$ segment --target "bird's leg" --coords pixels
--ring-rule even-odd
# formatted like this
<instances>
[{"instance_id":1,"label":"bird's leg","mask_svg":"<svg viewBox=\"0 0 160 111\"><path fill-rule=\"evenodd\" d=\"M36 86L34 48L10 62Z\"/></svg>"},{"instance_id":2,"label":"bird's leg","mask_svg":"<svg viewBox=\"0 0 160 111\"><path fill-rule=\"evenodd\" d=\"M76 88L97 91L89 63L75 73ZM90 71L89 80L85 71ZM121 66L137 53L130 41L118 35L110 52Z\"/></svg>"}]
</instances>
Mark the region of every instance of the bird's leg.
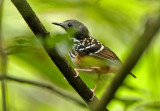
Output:
<instances>
[{"instance_id":1,"label":"bird's leg","mask_svg":"<svg viewBox=\"0 0 160 111\"><path fill-rule=\"evenodd\" d=\"M98 74L98 77L96 81L96 84L93 90L92 89L93 93L95 92L98 85L98 83L100 78L100 74Z\"/></svg>"},{"instance_id":2,"label":"bird's leg","mask_svg":"<svg viewBox=\"0 0 160 111\"><path fill-rule=\"evenodd\" d=\"M83 69L75 68L74 71L75 69L77 76L76 74L75 78L78 77L79 73L78 71L80 71L89 72L93 70L91 69Z\"/></svg>"},{"instance_id":3,"label":"bird's leg","mask_svg":"<svg viewBox=\"0 0 160 111\"><path fill-rule=\"evenodd\" d=\"M73 70L78 71L83 71L86 72L84 71L89 72L93 70L91 69L84 69L76 68Z\"/></svg>"},{"instance_id":4,"label":"bird's leg","mask_svg":"<svg viewBox=\"0 0 160 111\"><path fill-rule=\"evenodd\" d=\"M74 78L78 77L79 73L77 68L74 69L76 73L76 76Z\"/></svg>"}]
</instances>

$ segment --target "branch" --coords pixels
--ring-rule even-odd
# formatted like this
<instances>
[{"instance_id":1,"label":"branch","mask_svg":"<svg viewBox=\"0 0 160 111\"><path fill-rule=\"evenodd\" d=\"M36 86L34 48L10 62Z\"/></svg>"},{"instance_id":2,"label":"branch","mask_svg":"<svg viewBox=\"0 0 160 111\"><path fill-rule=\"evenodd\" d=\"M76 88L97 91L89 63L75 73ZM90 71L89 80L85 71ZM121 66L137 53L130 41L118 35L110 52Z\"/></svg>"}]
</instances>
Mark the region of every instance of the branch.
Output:
<instances>
[{"instance_id":1,"label":"branch","mask_svg":"<svg viewBox=\"0 0 160 111\"><path fill-rule=\"evenodd\" d=\"M157 33L160 27L160 15L156 18L151 18L147 21L145 30L143 34L139 40L138 40L130 54L126 60L122 68L121 69L116 75L104 94L101 99L100 102L97 107L94 111L104 111L105 108L113 98L116 92L121 85L123 81L127 75L136 64L142 55L145 50L149 45Z\"/></svg>"},{"instance_id":2,"label":"branch","mask_svg":"<svg viewBox=\"0 0 160 111\"><path fill-rule=\"evenodd\" d=\"M82 80L79 76L75 78L76 73L70 65L66 60L65 58L61 57L58 53L55 48L51 49L47 49L47 47L43 44L45 49L52 60L59 69L63 75L69 83L76 91L88 105L90 109L93 109L93 104L97 104L99 101L97 97L92 95L94 94L93 93L88 87ZM11 0L15 6L21 14L24 19L30 28L37 37L37 38L42 39L45 41L45 38L50 35L49 34L47 30L44 27L29 5L26 0ZM41 36L42 38L38 38ZM40 36L38 36L39 34ZM92 97L92 101L91 99Z\"/></svg>"},{"instance_id":3,"label":"branch","mask_svg":"<svg viewBox=\"0 0 160 111\"><path fill-rule=\"evenodd\" d=\"M8 80L17 82L27 84L36 86L50 90L52 92L56 93L57 95L61 95L60 96L73 101L78 104L84 107L86 107L86 105L79 100L73 97L66 94L65 94L59 90L54 87L54 86L47 84L39 82L28 80L23 79L21 78L17 78L9 76L1 76L0 74L0 80Z\"/></svg>"},{"instance_id":4,"label":"branch","mask_svg":"<svg viewBox=\"0 0 160 111\"><path fill-rule=\"evenodd\" d=\"M7 61L7 57L4 51L2 43L2 21L3 9L3 5L4 3L3 2L5 1L1 0L0 3L0 51L1 65L1 69L2 71L1 72L4 77L6 74L6 67L7 65L6 66ZM1 82L2 96L2 103L3 111L7 111L6 96L6 83L3 79Z\"/></svg>"}]
</instances>

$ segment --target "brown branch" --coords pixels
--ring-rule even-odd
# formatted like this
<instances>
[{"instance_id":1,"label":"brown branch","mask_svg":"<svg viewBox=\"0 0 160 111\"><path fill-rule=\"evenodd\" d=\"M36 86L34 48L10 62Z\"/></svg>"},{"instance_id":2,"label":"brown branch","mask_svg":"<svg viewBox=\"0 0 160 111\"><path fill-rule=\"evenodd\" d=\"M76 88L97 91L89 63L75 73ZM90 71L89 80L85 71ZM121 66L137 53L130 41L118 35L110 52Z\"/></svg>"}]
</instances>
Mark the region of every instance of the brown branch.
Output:
<instances>
[{"instance_id":1,"label":"brown branch","mask_svg":"<svg viewBox=\"0 0 160 111\"><path fill-rule=\"evenodd\" d=\"M17 82L27 84L36 86L47 89L54 93L55 93L60 96L65 98L71 100L79 105L84 106L82 107L86 107L86 105L84 103L77 99L64 93L53 86L49 84L38 82L24 79L20 78L13 77L9 76L1 76L0 74L0 80L8 80Z\"/></svg>"},{"instance_id":2,"label":"brown branch","mask_svg":"<svg viewBox=\"0 0 160 111\"><path fill-rule=\"evenodd\" d=\"M158 31L160 27L160 16L156 17L158 18L151 18L147 21L145 30L141 38L138 40L130 54L126 60L123 66L119 72L118 72L109 86L106 90L106 91L102 97L97 107L94 111L104 111L105 108L113 98L116 92L121 85L123 81L127 75L136 64L142 55L145 50L149 45L154 38Z\"/></svg>"},{"instance_id":3,"label":"brown branch","mask_svg":"<svg viewBox=\"0 0 160 111\"><path fill-rule=\"evenodd\" d=\"M45 49L52 60L56 65L64 76L69 83L76 91L88 105L91 110L93 108L93 104L97 104L99 101L96 96L93 97L93 93L82 80L79 76L75 78L76 73L66 60L65 58L61 57L58 53L55 48L51 49L47 49L47 47L43 44L45 48ZM37 37L38 39L41 35L42 38L39 39L43 39L44 42L45 40L45 36L46 38L49 34L47 30L44 27L29 5L26 0L11 0L15 6L21 14L24 19L30 28ZM92 97L92 100L89 99L91 99ZM38 36L39 34L40 36Z\"/></svg>"}]
</instances>

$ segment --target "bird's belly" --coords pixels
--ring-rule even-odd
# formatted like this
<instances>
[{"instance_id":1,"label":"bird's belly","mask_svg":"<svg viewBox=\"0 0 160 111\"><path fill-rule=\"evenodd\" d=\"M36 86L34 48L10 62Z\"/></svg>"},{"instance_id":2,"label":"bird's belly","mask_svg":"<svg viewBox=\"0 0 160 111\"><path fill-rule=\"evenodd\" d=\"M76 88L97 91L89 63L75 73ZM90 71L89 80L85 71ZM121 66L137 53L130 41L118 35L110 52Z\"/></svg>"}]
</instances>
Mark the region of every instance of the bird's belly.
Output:
<instances>
[{"instance_id":1,"label":"bird's belly","mask_svg":"<svg viewBox=\"0 0 160 111\"><path fill-rule=\"evenodd\" d=\"M84 69L89 69L92 71L84 71L84 72L96 74L98 73L99 74L114 73L116 73L117 72L119 68L109 64L106 60L94 57L88 56L84 56L76 55L74 59L71 59L74 64L79 68Z\"/></svg>"}]
</instances>

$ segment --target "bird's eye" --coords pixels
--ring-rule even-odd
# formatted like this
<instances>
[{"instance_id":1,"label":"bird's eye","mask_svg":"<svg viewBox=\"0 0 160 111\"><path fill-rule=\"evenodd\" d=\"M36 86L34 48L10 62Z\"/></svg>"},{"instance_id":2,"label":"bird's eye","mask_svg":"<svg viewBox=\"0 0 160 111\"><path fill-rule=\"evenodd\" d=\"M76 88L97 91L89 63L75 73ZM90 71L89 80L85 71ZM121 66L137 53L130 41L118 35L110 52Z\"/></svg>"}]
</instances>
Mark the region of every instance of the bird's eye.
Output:
<instances>
[{"instance_id":1,"label":"bird's eye","mask_svg":"<svg viewBox=\"0 0 160 111\"><path fill-rule=\"evenodd\" d=\"M70 23L68 23L68 27L71 27L73 25Z\"/></svg>"}]
</instances>

